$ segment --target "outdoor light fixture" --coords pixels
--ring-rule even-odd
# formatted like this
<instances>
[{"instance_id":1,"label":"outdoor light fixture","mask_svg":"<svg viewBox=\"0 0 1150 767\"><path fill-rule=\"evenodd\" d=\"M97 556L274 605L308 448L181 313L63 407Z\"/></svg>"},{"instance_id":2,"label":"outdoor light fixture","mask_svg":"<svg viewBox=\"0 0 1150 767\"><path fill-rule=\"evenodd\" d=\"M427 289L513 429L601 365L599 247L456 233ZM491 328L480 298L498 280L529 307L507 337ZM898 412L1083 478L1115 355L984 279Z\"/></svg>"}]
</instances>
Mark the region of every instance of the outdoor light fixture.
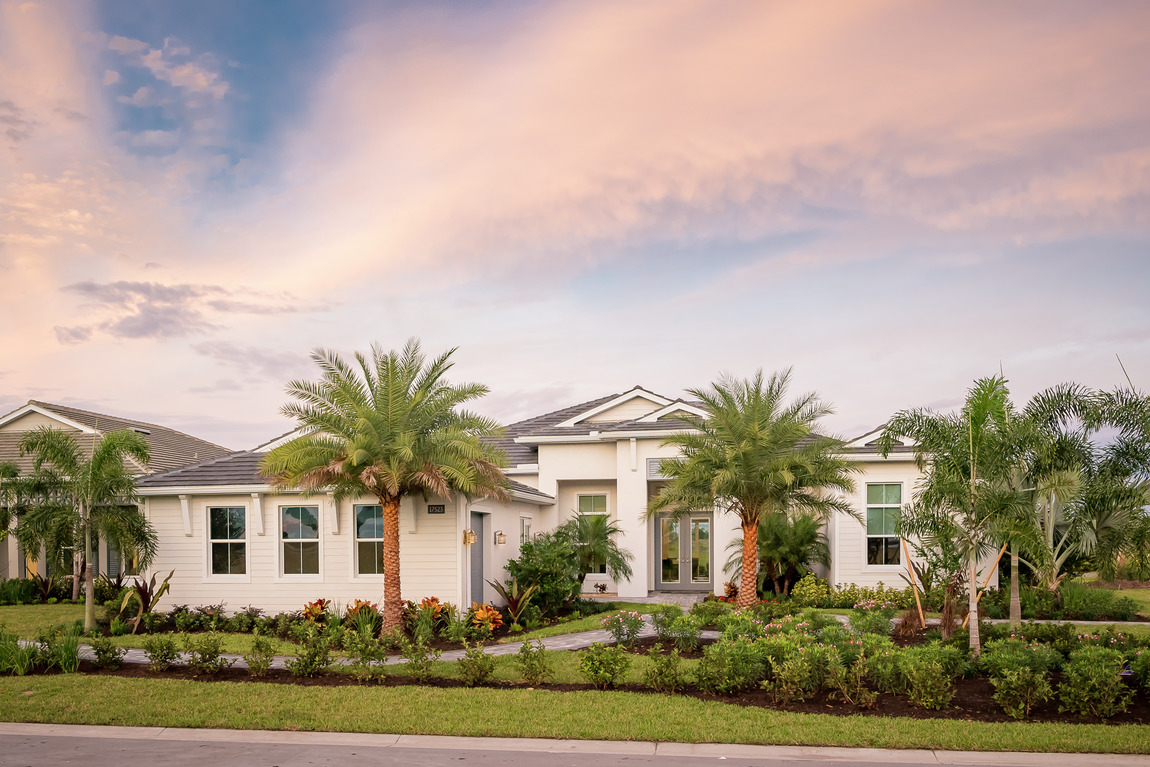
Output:
<instances>
[{"instance_id":1,"label":"outdoor light fixture","mask_svg":"<svg viewBox=\"0 0 1150 767\"><path fill-rule=\"evenodd\" d=\"M463 543L466 545L471 545L477 542L477 535L475 531L471 529L465 529L463 532Z\"/></svg>"},{"instance_id":2,"label":"outdoor light fixture","mask_svg":"<svg viewBox=\"0 0 1150 767\"><path fill-rule=\"evenodd\" d=\"M495 532L494 536L494 540L495 544L499 545L503 545L507 543L507 538L503 531L500 530Z\"/></svg>"}]
</instances>

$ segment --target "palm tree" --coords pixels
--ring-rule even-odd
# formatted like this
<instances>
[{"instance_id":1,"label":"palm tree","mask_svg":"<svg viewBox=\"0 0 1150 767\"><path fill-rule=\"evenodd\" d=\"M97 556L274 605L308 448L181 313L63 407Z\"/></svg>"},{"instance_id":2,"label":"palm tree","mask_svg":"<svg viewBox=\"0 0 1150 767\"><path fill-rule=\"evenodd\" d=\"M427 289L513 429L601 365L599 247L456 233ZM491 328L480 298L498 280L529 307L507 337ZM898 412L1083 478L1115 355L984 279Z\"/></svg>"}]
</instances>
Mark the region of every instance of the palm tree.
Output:
<instances>
[{"instance_id":1,"label":"palm tree","mask_svg":"<svg viewBox=\"0 0 1150 767\"><path fill-rule=\"evenodd\" d=\"M626 580L632 577L632 569L629 563L634 558L632 553L619 547L615 539L622 531L616 522L611 520L604 514L577 513L574 517L555 530L559 537L572 547L578 567L578 575L581 591L587 574L598 569L601 564L605 566L606 574L615 581Z\"/></svg>"},{"instance_id":2,"label":"palm tree","mask_svg":"<svg viewBox=\"0 0 1150 767\"><path fill-rule=\"evenodd\" d=\"M67 542L78 552L73 562L73 574L79 575L82 562L90 564L84 568L85 613L84 628L89 631L95 624L94 570L90 565L95 559L94 545L101 536L124 549L134 549L139 553L141 566L146 567L154 556L158 545L157 534L137 506L135 476L127 462L133 461L145 467L149 459L149 449L144 437L128 429L95 436L86 456L73 434L44 426L25 434L18 445L21 455L34 455L34 463L30 486L35 487L40 501L31 505L18 526L17 535L26 551L37 551L46 544L49 556L62 560Z\"/></svg>"},{"instance_id":3,"label":"palm tree","mask_svg":"<svg viewBox=\"0 0 1150 767\"><path fill-rule=\"evenodd\" d=\"M792 519L783 514L764 515L758 533L758 592L765 593L770 588L777 596L789 595L794 584L815 564L830 566L830 551L822 519L811 513L799 513ZM728 548L733 551L724 568L733 577L741 579L741 542L735 541Z\"/></svg>"},{"instance_id":4,"label":"palm tree","mask_svg":"<svg viewBox=\"0 0 1150 767\"><path fill-rule=\"evenodd\" d=\"M336 499L372 496L378 499L383 511L384 604L383 631L401 625L399 509L404 496L423 495L507 498L502 453L488 441L501 432L496 423L459 407L489 391L481 384L450 385L444 381L455 348L428 362L417 340L411 339L401 352L386 352L373 344L370 359L358 352L353 366L332 351L316 349L311 356L323 373L318 383L298 380L288 383L287 392L298 401L285 405L280 412L297 420L305 434L266 454L260 469L277 488L302 490L305 495L325 489L333 490Z\"/></svg>"},{"instance_id":5,"label":"palm tree","mask_svg":"<svg viewBox=\"0 0 1150 767\"><path fill-rule=\"evenodd\" d=\"M19 473L16 465L10 462L0 462L0 542L6 539L10 528L12 516L12 507L17 501L17 482Z\"/></svg>"},{"instance_id":6,"label":"palm tree","mask_svg":"<svg viewBox=\"0 0 1150 767\"><path fill-rule=\"evenodd\" d=\"M1017 485L1018 468L1025 465L1026 433L1011 405L1004 377L979 379L968 392L963 408L956 414L938 414L926 409L901 410L887 423L879 441L879 450L885 457L897 440L908 438L915 443L916 462L924 475L915 492L915 503L903 508L903 527L912 534L921 529L944 529L946 519L952 520L958 549L966 561L970 622L970 648L975 656L981 652L978 624L977 591L978 557L991 549L993 543L1019 535L1021 521L1033 515L1029 494Z\"/></svg>"},{"instance_id":7,"label":"palm tree","mask_svg":"<svg viewBox=\"0 0 1150 767\"><path fill-rule=\"evenodd\" d=\"M791 371L787 369L764 378L761 370L745 381L724 376L706 389L687 390L699 401L705 416L683 415L692 430L670 436L663 444L680 448L680 457L663 460L661 471L671 479L650 502L647 515L716 508L738 516L743 532L740 588L737 603L741 609L756 600L758 548L758 533L764 517L807 511L823 517L832 510L859 516L837 493L851 493L855 487L850 475L859 468L838 454L843 442L814 432L816 421L833 411L814 393L803 394L788 404L786 400Z\"/></svg>"}]
</instances>

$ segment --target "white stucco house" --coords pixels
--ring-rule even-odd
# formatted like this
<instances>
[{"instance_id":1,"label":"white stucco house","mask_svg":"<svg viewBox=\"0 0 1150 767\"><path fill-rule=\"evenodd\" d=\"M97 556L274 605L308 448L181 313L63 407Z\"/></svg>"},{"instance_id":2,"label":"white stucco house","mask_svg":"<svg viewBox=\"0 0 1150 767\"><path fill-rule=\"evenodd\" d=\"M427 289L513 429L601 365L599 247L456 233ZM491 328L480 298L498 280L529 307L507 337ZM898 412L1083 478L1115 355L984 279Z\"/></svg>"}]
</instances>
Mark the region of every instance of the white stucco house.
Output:
<instances>
[{"instance_id":1,"label":"white stucco house","mask_svg":"<svg viewBox=\"0 0 1150 767\"><path fill-rule=\"evenodd\" d=\"M629 391L580 403L510 425L502 445L508 455L512 498L506 503L461 498L407 498L401 508L401 572L403 597L414 601L430 595L458 605L497 598L486 580L505 578L504 566L532 534L553 528L578 512L608 514L624 530L621 545L634 555L632 580L607 584L608 591L629 599L666 591L721 592L729 544L741 536L737 520L729 514L693 513L678 519L645 519L646 503L661 486L660 461L674 452L662 444L667 435L687 426L677 415L697 408L637 386ZM294 610L319 597L344 605L356 599L382 600L381 513L372 497L336 502L332 496L274 492L257 470L263 454L294 436L291 432L254 449L224 454L143 477L139 488L145 511L162 540L154 571L175 570L169 602L197 605L225 602L230 612L251 604L269 611ZM850 442L845 450L862 468L852 502L866 523L844 515L830 519L827 529L833 561L826 575L832 583L901 585L906 566L892 526L899 506L908 500L919 475L910 446L897 447L886 459L877 454L873 432ZM605 573L591 573L586 588L607 580Z\"/></svg>"}]
</instances>

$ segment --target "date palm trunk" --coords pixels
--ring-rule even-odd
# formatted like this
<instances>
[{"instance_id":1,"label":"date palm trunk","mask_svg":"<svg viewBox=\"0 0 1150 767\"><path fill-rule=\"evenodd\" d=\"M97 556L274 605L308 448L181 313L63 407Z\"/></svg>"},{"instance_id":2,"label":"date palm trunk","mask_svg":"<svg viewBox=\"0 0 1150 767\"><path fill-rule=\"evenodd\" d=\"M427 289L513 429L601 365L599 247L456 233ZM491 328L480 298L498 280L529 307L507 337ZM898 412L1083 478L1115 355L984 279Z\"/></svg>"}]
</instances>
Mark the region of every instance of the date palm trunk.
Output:
<instances>
[{"instance_id":1,"label":"date palm trunk","mask_svg":"<svg viewBox=\"0 0 1150 767\"><path fill-rule=\"evenodd\" d=\"M1011 571L1010 580L1010 591L1009 620L1011 628L1018 628L1021 624L1021 613L1019 579L1019 557L1016 544L1012 543L1010 554Z\"/></svg>"},{"instance_id":2,"label":"date palm trunk","mask_svg":"<svg viewBox=\"0 0 1150 767\"><path fill-rule=\"evenodd\" d=\"M383 546L384 570L384 601L381 632L385 634L402 625L403 619L403 606L401 594L400 569L399 514L401 497L397 496L380 496L383 516L384 538Z\"/></svg>"},{"instance_id":3,"label":"date palm trunk","mask_svg":"<svg viewBox=\"0 0 1150 767\"><path fill-rule=\"evenodd\" d=\"M742 523L743 539L740 587L735 606L740 609L750 606L757 601L758 527L757 520L750 520L743 518Z\"/></svg>"}]
</instances>

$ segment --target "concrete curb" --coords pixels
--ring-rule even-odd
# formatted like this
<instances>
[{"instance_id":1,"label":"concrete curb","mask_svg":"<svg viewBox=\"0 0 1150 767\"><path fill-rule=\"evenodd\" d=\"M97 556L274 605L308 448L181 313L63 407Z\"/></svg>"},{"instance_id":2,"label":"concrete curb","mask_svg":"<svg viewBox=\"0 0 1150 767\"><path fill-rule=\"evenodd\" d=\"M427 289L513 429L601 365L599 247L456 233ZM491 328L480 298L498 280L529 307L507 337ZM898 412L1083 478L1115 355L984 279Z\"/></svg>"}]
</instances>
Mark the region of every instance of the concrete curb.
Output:
<instances>
[{"instance_id":1,"label":"concrete curb","mask_svg":"<svg viewBox=\"0 0 1150 767\"><path fill-rule=\"evenodd\" d=\"M101 738L166 742L219 742L293 744L319 746L353 746L363 748L393 748L564 754L585 754L806 761L822 763L927 764L962 766L992 763L1006 767L1148 767L1150 757L1130 755L904 750L828 747L663 743L633 741L558 740L381 734L102 726L23 723L0 723L0 736Z\"/></svg>"}]
</instances>

